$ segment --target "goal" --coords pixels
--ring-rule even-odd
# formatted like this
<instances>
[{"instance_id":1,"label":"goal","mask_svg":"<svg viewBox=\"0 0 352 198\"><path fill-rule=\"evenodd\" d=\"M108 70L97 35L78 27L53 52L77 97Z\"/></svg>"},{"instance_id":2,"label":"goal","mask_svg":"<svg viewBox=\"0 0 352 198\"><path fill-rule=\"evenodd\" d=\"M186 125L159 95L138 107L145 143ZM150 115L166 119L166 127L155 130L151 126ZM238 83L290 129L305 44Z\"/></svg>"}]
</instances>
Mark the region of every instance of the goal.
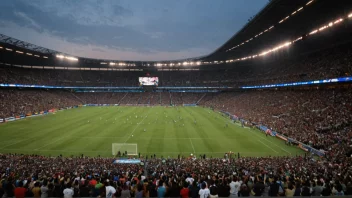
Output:
<instances>
[{"instance_id":1,"label":"goal","mask_svg":"<svg viewBox=\"0 0 352 198\"><path fill-rule=\"evenodd\" d=\"M127 152L127 155L138 155L138 153L137 144L133 144L117 143L112 143L112 155L115 156L117 155L120 150L121 155L122 154L124 153Z\"/></svg>"}]
</instances>

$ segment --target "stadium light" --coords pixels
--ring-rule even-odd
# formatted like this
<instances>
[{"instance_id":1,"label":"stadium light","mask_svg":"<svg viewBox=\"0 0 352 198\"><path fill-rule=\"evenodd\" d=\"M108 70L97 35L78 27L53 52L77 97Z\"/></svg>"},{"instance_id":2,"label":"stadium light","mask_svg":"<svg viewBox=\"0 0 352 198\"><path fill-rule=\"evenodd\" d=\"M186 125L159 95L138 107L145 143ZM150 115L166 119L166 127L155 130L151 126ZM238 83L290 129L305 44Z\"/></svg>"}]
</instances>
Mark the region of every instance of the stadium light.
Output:
<instances>
[{"instance_id":1,"label":"stadium light","mask_svg":"<svg viewBox=\"0 0 352 198\"><path fill-rule=\"evenodd\" d=\"M318 32L318 30L313 30L313 31L308 34L311 35L312 35Z\"/></svg>"},{"instance_id":2,"label":"stadium light","mask_svg":"<svg viewBox=\"0 0 352 198\"><path fill-rule=\"evenodd\" d=\"M302 39L302 37L300 37L295 40L292 42L296 42Z\"/></svg>"},{"instance_id":3,"label":"stadium light","mask_svg":"<svg viewBox=\"0 0 352 198\"><path fill-rule=\"evenodd\" d=\"M303 8L304 7L302 7L298 9L297 12L301 11Z\"/></svg>"},{"instance_id":4,"label":"stadium light","mask_svg":"<svg viewBox=\"0 0 352 198\"><path fill-rule=\"evenodd\" d=\"M33 55L36 57L41 57L38 55Z\"/></svg>"},{"instance_id":5,"label":"stadium light","mask_svg":"<svg viewBox=\"0 0 352 198\"><path fill-rule=\"evenodd\" d=\"M310 1L305 5L308 5L312 3L314 1L312 0Z\"/></svg>"},{"instance_id":6,"label":"stadium light","mask_svg":"<svg viewBox=\"0 0 352 198\"><path fill-rule=\"evenodd\" d=\"M297 11L295 11L290 15L293 15L297 13Z\"/></svg>"},{"instance_id":7,"label":"stadium light","mask_svg":"<svg viewBox=\"0 0 352 198\"><path fill-rule=\"evenodd\" d=\"M321 31L327 28L329 26L324 26L320 28L319 27L319 31Z\"/></svg>"},{"instance_id":8,"label":"stadium light","mask_svg":"<svg viewBox=\"0 0 352 198\"><path fill-rule=\"evenodd\" d=\"M48 59L48 57L47 56L43 56L44 59Z\"/></svg>"},{"instance_id":9,"label":"stadium light","mask_svg":"<svg viewBox=\"0 0 352 198\"><path fill-rule=\"evenodd\" d=\"M116 64L114 62L110 62L109 64L110 66L114 66Z\"/></svg>"},{"instance_id":10,"label":"stadium light","mask_svg":"<svg viewBox=\"0 0 352 198\"><path fill-rule=\"evenodd\" d=\"M103 62L99 63L103 65L105 65L109 63Z\"/></svg>"},{"instance_id":11,"label":"stadium light","mask_svg":"<svg viewBox=\"0 0 352 198\"><path fill-rule=\"evenodd\" d=\"M341 18L337 20L333 23L336 24L342 22L344 20Z\"/></svg>"},{"instance_id":12,"label":"stadium light","mask_svg":"<svg viewBox=\"0 0 352 198\"><path fill-rule=\"evenodd\" d=\"M4 48L8 51L13 51L13 50L9 48Z\"/></svg>"},{"instance_id":13,"label":"stadium light","mask_svg":"<svg viewBox=\"0 0 352 198\"><path fill-rule=\"evenodd\" d=\"M2 45L1 47L0 45L0 49L3 49Z\"/></svg>"},{"instance_id":14,"label":"stadium light","mask_svg":"<svg viewBox=\"0 0 352 198\"><path fill-rule=\"evenodd\" d=\"M352 17L352 13L348 15L348 18L351 18Z\"/></svg>"},{"instance_id":15,"label":"stadium light","mask_svg":"<svg viewBox=\"0 0 352 198\"><path fill-rule=\"evenodd\" d=\"M62 55L56 55L57 58L63 59L65 57Z\"/></svg>"},{"instance_id":16,"label":"stadium light","mask_svg":"<svg viewBox=\"0 0 352 198\"><path fill-rule=\"evenodd\" d=\"M188 65L188 62L183 62L183 65Z\"/></svg>"},{"instance_id":17,"label":"stadium light","mask_svg":"<svg viewBox=\"0 0 352 198\"><path fill-rule=\"evenodd\" d=\"M78 58L72 57L67 57L66 55L65 59L67 59L71 61L78 61Z\"/></svg>"},{"instance_id":18,"label":"stadium light","mask_svg":"<svg viewBox=\"0 0 352 198\"><path fill-rule=\"evenodd\" d=\"M23 52L21 51L16 51L16 53L23 54Z\"/></svg>"}]
</instances>

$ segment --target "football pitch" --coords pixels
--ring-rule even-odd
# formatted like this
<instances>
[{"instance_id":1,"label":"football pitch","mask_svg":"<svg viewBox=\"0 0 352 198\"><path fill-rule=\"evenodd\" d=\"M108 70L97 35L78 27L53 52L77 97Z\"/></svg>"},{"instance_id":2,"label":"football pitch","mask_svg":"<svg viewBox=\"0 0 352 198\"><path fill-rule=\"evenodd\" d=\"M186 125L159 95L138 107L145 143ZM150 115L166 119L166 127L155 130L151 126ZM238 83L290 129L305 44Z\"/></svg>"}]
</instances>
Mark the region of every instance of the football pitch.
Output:
<instances>
[{"instance_id":1,"label":"football pitch","mask_svg":"<svg viewBox=\"0 0 352 198\"><path fill-rule=\"evenodd\" d=\"M49 156L56 156L61 154L65 156L77 155L112 157L112 143L129 144L137 144L138 153L144 156L156 155L158 157L175 157L179 155L187 157L192 153L197 156L204 153L208 157L223 157L225 153L231 151L242 156L287 156L300 155L304 152L296 147L285 145L284 141L274 137L266 137L265 134L256 129L244 128L218 113L206 108L198 107L139 107L116 106L112 107L84 107L57 112L49 115L33 117L0 125L0 153L37 154Z\"/></svg>"}]
</instances>

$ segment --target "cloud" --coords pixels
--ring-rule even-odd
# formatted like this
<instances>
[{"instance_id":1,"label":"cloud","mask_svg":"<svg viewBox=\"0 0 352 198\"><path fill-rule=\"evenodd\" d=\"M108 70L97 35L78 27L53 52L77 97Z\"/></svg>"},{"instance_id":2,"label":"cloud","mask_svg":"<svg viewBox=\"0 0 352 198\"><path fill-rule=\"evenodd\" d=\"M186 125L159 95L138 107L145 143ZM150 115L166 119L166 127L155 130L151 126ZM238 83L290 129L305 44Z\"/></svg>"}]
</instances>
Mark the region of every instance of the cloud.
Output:
<instances>
[{"instance_id":1,"label":"cloud","mask_svg":"<svg viewBox=\"0 0 352 198\"><path fill-rule=\"evenodd\" d=\"M81 57L92 57L100 59L121 60L142 60L149 61L168 60L172 60L183 59L191 57L195 57L209 53L209 49L199 48L192 48L185 50L174 52L159 51L151 48L143 53L139 49L116 47L111 47L102 45L88 44L81 44L72 42L68 42L66 38L61 37L54 35L49 31L45 30L40 33L28 27L21 27L14 23L0 20L0 24L5 23L6 25L1 31L5 34L34 44L58 51L70 54L71 55ZM25 35L20 32L26 32Z\"/></svg>"},{"instance_id":2,"label":"cloud","mask_svg":"<svg viewBox=\"0 0 352 198\"><path fill-rule=\"evenodd\" d=\"M92 48L92 51L103 52L105 53L106 51L102 49L98 48Z\"/></svg>"},{"instance_id":3,"label":"cloud","mask_svg":"<svg viewBox=\"0 0 352 198\"><path fill-rule=\"evenodd\" d=\"M52 49L75 55L92 58L99 58L141 60L180 59L209 54L225 42L240 28L246 23L248 16L256 13L266 0L223 0L215 3L211 0L194 1L190 0L171 1L157 0L140 1L132 0L14 0L0 1L1 10L0 15L0 32L10 36Z\"/></svg>"},{"instance_id":4,"label":"cloud","mask_svg":"<svg viewBox=\"0 0 352 198\"><path fill-rule=\"evenodd\" d=\"M79 24L89 26L105 25L112 26L126 26L125 20L129 17L133 16L133 12L130 10L120 6L118 1L112 0L102 0L98 2L98 4L96 0L73 0L75 1L68 0L64 1L60 0L38 0L34 1L25 1L25 2L39 10L45 13L49 13L57 16L63 18L69 18L73 20Z\"/></svg>"},{"instance_id":5,"label":"cloud","mask_svg":"<svg viewBox=\"0 0 352 198\"><path fill-rule=\"evenodd\" d=\"M32 27L38 30L41 30L42 29L40 25L30 17L26 14L22 12L15 11L14 14L16 16L22 19L29 24L25 26L29 27Z\"/></svg>"}]
</instances>

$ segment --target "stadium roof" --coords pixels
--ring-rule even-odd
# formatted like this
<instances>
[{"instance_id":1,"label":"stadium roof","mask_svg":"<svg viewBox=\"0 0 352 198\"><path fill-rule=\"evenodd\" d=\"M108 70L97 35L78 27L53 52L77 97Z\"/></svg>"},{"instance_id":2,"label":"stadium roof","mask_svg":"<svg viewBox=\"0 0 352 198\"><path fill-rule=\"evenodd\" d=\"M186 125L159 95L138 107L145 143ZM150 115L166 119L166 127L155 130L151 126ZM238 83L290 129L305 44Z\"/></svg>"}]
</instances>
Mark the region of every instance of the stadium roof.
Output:
<instances>
[{"instance_id":1,"label":"stadium roof","mask_svg":"<svg viewBox=\"0 0 352 198\"><path fill-rule=\"evenodd\" d=\"M37 57L48 59L62 59L58 62L53 60L40 61L29 58L25 58L26 63L30 65L62 66L63 62L66 67L72 66L77 67L77 64L68 61L75 61L79 60L79 67L109 67L113 66L128 67L172 67L209 65L221 65L227 63L232 65L237 61L244 60L267 54L292 44L297 40L305 40L306 37L310 37L312 32L316 29L319 33L326 29L332 29L339 24L340 30L344 23L350 25L352 18L352 14L350 18L352 11L352 1L348 0L333 1L329 0L271 0L271 2L264 8L227 42L210 55L199 57L180 60L160 61L135 61L95 59L80 57L74 57L70 55L41 47L0 34L0 49L0 62L12 57L8 56L1 56L2 53L15 53L18 51L31 54L37 53ZM25 64L15 56L10 64ZM333 28L330 28L329 24L340 19L342 20L337 22ZM300 52L303 52L308 49L301 44ZM13 51L1 49L13 48ZM333 30L329 30L331 36ZM322 30L318 29L324 27L326 27ZM313 50L310 45L309 50ZM64 63L62 60L68 60ZM349 36L344 34L343 37ZM329 42L337 42L333 40ZM281 46L277 45L284 44Z\"/></svg>"}]
</instances>

